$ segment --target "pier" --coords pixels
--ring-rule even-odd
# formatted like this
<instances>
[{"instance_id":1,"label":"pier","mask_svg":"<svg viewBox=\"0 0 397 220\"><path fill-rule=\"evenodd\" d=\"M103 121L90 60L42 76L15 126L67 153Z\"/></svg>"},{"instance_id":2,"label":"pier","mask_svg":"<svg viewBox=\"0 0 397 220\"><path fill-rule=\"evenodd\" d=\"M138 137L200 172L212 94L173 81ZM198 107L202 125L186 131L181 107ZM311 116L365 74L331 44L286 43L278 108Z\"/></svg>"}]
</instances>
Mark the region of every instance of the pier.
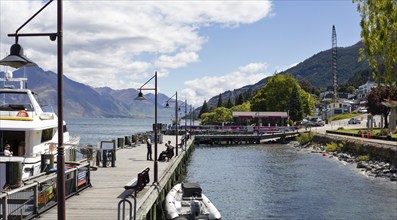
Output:
<instances>
[{"instance_id":1,"label":"pier","mask_svg":"<svg viewBox=\"0 0 397 220\"><path fill-rule=\"evenodd\" d=\"M195 135L195 144L207 144L226 145L249 144L259 144L270 141L277 141L284 142L288 139L293 138L299 135L299 132L295 131L287 131L285 132L275 132L267 133L245 134L232 134L226 133L222 134L220 133L216 134L212 133Z\"/></svg>"},{"instance_id":2,"label":"pier","mask_svg":"<svg viewBox=\"0 0 397 220\"><path fill-rule=\"evenodd\" d=\"M128 146L117 150L116 153L115 167L98 167L97 171L91 171L91 181L92 187L88 188L81 192L76 196L71 197L66 200L66 215L67 219L84 220L95 219L118 219L118 203L127 195L124 186L133 179L146 168L150 168L149 175L150 181L143 190L137 193L136 210L136 219L163 219L163 214L161 211L162 203L167 193L180 178L185 168L190 152L193 148L193 140L189 139L186 145L183 149L179 148L178 156L175 156L167 162L158 162L158 184L153 184L153 161L146 160L147 149L145 143L137 144L132 147ZM54 208L40 215L40 219L47 220L57 219L57 210ZM158 153L166 149L165 144L169 139L175 147L175 136L168 136L164 135L162 142L158 144ZM120 219L135 219L129 215L129 210L125 210L126 215L119 218ZM134 204L131 196L127 199Z\"/></svg>"}]
</instances>

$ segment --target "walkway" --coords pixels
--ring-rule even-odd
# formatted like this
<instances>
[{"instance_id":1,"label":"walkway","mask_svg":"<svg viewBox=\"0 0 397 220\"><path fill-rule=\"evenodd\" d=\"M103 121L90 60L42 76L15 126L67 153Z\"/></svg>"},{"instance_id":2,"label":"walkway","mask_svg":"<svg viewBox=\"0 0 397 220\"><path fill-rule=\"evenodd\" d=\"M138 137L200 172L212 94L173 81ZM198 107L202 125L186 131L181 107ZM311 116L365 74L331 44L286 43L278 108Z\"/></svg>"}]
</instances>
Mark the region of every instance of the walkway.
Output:
<instances>
[{"instance_id":1,"label":"walkway","mask_svg":"<svg viewBox=\"0 0 397 220\"><path fill-rule=\"evenodd\" d=\"M110 220L117 219L118 202L122 199L118 198L124 191L124 185L134 178L136 178L138 173L149 167L150 169L150 186L153 181L153 161L146 161L146 155L147 151L146 144L140 144L135 147L117 150L116 157L116 167L99 167L97 171L91 171L91 179L92 187L81 192L80 195L74 196L66 200L66 218L76 220L95 220L99 219ZM159 181L168 169L176 161L175 157L168 162L158 162L158 173ZM57 207L55 207L40 216L42 220L50 220L57 219ZM137 198L138 208L147 197L146 193L153 187L146 186L144 190L138 193ZM175 146L175 136L163 136L163 143L158 145L158 154L166 148L164 144L169 140ZM188 146L192 143L189 139ZM153 146L153 157L154 155L154 144ZM179 148L179 150L179 156L181 153Z\"/></svg>"}]
</instances>

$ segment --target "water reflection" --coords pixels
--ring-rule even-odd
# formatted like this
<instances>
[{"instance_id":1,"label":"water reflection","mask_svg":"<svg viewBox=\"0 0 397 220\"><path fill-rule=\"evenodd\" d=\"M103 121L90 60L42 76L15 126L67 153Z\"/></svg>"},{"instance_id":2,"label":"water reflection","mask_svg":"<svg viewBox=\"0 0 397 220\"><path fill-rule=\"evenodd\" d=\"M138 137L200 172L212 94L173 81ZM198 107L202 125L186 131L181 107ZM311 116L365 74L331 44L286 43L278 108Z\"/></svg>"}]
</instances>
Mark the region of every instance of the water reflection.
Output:
<instances>
[{"instance_id":1,"label":"water reflection","mask_svg":"<svg viewBox=\"0 0 397 220\"><path fill-rule=\"evenodd\" d=\"M188 168L187 181L196 181L202 185L204 191L222 213L223 219L397 219L397 191L395 183L374 179L370 179L360 174L352 167L345 165L333 159L322 157L321 155L298 151L286 145L255 145L254 146L212 147L198 146L193 153Z\"/></svg>"}]
</instances>

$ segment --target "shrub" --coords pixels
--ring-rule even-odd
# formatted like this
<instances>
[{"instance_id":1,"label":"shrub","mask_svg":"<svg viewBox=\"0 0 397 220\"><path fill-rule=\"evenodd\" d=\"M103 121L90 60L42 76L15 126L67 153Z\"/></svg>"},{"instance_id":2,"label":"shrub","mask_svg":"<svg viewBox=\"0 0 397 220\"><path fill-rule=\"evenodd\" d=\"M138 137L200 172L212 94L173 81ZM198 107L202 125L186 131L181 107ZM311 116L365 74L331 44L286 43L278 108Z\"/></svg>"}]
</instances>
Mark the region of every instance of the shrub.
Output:
<instances>
[{"instance_id":1,"label":"shrub","mask_svg":"<svg viewBox=\"0 0 397 220\"><path fill-rule=\"evenodd\" d=\"M332 143L328 143L324 148L327 152L333 152L337 151L337 144L334 142L330 142Z\"/></svg>"},{"instance_id":2,"label":"shrub","mask_svg":"<svg viewBox=\"0 0 397 220\"><path fill-rule=\"evenodd\" d=\"M338 127L337 130L344 130L344 127Z\"/></svg>"},{"instance_id":3,"label":"shrub","mask_svg":"<svg viewBox=\"0 0 397 220\"><path fill-rule=\"evenodd\" d=\"M307 144L305 143L311 142L313 138L313 134L310 132L306 133L302 133L297 137L296 138L297 141L302 145Z\"/></svg>"},{"instance_id":4,"label":"shrub","mask_svg":"<svg viewBox=\"0 0 397 220\"><path fill-rule=\"evenodd\" d=\"M370 159L370 155L361 155L357 157L357 161L369 161Z\"/></svg>"},{"instance_id":5,"label":"shrub","mask_svg":"<svg viewBox=\"0 0 397 220\"><path fill-rule=\"evenodd\" d=\"M342 143L338 143L332 142L330 143L329 143L323 148L328 152L343 152L344 148L344 145Z\"/></svg>"}]
</instances>

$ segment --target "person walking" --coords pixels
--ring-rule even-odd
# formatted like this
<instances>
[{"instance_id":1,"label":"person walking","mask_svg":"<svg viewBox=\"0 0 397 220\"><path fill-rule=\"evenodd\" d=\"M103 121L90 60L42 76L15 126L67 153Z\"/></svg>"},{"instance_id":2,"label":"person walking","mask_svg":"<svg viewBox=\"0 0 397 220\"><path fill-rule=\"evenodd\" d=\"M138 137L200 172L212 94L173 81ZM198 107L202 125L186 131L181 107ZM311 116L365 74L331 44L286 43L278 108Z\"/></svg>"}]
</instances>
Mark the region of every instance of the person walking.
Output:
<instances>
[{"instance_id":1,"label":"person walking","mask_svg":"<svg viewBox=\"0 0 397 220\"><path fill-rule=\"evenodd\" d=\"M152 136L148 135L147 140L147 160L152 160L152 150L151 137Z\"/></svg>"}]
</instances>

